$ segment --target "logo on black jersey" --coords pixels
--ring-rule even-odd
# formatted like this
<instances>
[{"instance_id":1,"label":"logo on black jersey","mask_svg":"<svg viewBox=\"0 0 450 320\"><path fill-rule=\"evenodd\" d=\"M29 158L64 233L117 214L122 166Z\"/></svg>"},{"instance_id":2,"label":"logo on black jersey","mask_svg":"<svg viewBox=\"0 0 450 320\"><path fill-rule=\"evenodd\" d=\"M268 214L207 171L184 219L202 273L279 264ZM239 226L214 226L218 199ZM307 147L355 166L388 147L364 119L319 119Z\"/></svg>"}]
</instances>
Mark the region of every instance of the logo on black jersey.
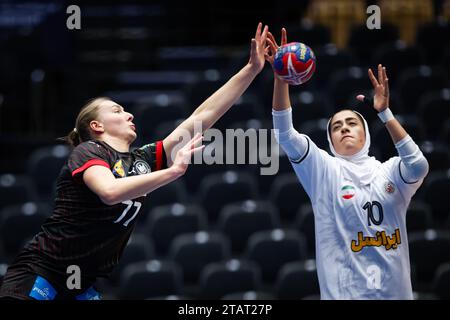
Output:
<instances>
[{"instance_id":1,"label":"logo on black jersey","mask_svg":"<svg viewBox=\"0 0 450 320\"><path fill-rule=\"evenodd\" d=\"M138 174L143 174L150 173L151 171L151 169L147 162L140 160L139 160L135 162L133 166Z\"/></svg>"},{"instance_id":2,"label":"logo on black jersey","mask_svg":"<svg viewBox=\"0 0 450 320\"><path fill-rule=\"evenodd\" d=\"M120 177L124 177L125 175L125 174L122 161L120 158L115 164L113 168L113 174L116 176Z\"/></svg>"}]
</instances>

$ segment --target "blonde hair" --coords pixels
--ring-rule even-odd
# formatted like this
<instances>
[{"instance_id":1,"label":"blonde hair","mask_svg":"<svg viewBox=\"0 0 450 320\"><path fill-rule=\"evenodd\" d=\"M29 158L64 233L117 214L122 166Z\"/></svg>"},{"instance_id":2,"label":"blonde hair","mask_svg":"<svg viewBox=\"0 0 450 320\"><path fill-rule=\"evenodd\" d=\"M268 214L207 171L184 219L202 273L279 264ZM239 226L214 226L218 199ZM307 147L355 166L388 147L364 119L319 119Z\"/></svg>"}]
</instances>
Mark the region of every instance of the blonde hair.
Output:
<instances>
[{"instance_id":1,"label":"blonde hair","mask_svg":"<svg viewBox=\"0 0 450 320\"><path fill-rule=\"evenodd\" d=\"M112 100L108 97L97 97L88 101L81 109L76 119L75 126L73 130L65 137L62 139L73 147L75 147L81 143L92 139L90 127L90 122L98 118L98 113L100 105L103 101L108 100Z\"/></svg>"}]
</instances>

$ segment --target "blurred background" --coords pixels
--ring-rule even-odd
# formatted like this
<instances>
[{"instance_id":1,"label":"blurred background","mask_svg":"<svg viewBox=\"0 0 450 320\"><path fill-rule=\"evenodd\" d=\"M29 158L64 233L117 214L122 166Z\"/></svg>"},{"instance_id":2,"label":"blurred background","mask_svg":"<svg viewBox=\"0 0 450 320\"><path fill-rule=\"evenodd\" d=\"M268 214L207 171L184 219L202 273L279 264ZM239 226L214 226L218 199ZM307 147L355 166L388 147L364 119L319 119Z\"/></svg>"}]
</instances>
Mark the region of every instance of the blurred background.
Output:
<instances>
[{"instance_id":1,"label":"blurred background","mask_svg":"<svg viewBox=\"0 0 450 320\"><path fill-rule=\"evenodd\" d=\"M430 173L412 201L407 214L407 222L413 286L416 299L445 299L450 297L450 203L444 198L450 194L450 25L450 0L399 0L383 1L333 0L273 1L242 5L220 2L177 2L173 0L140 2L70 1L16 1L0 1L0 279L23 244L39 230L39 226L52 212L56 177L71 150L55 140L73 129L77 112L88 99L98 96L109 96L134 115L139 135L134 147L163 138L204 100L247 63L251 38L259 21L268 25L278 40L282 26L287 28L289 41L303 42L313 49L317 58L317 72L307 84L290 88L295 127L312 138L321 147L327 150L326 121L333 112L346 106L361 111L370 124L373 154L382 162L397 154L391 139L374 112L357 104L356 93L371 94L367 70L381 63L387 66L391 89L391 108L423 151L430 164ZM144 210L119 266L108 280L98 281L106 299L319 299L314 257L314 222L310 203L284 154L280 154L280 171L275 176L260 176L260 165L194 165L183 178L152 193L149 206ZM233 109L218 122L215 128L271 128L272 71L268 64ZM373 3L381 8L381 30L368 30L366 8ZM68 30L66 7L77 4L81 10L81 30ZM257 146L248 146L249 155Z\"/></svg>"}]
</instances>

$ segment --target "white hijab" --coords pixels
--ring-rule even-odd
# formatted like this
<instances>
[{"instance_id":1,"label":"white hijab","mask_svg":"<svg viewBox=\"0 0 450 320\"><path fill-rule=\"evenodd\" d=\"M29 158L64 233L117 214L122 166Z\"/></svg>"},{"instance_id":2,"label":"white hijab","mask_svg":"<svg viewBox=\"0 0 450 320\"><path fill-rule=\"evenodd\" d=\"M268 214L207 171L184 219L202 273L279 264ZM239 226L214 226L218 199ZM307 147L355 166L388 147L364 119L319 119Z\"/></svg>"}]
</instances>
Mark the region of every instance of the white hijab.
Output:
<instances>
[{"instance_id":1,"label":"white hijab","mask_svg":"<svg viewBox=\"0 0 450 320\"><path fill-rule=\"evenodd\" d=\"M327 137L331 151L335 157L341 160L340 163L345 177L349 179L358 186L369 185L374 178L381 164L375 157L370 157L368 154L371 141L369 130L366 120L358 111L351 110L360 116L363 120L365 132L365 143L361 150L354 155L348 156L341 155L337 153L333 146L329 130L331 118L329 120L327 126Z\"/></svg>"}]
</instances>

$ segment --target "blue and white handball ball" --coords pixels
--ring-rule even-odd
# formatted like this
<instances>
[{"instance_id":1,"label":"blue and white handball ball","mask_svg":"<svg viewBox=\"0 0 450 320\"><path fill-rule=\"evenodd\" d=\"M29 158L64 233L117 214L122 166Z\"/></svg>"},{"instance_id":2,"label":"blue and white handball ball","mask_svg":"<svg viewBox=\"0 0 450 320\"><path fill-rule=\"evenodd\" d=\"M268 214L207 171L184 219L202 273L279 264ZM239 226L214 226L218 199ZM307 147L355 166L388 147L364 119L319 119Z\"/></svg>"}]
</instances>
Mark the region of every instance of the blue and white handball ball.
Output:
<instances>
[{"instance_id":1,"label":"blue and white handball ball","mask_svg":"<svg viewBox=\"0 0 450 320\"><path fill-rule=\"evenodd\" d=\"M280 79L292 85L298 85L306 82L311 78L315 71L316 65L316 59L314 53L310 47L302 43L296 42L293 42L280 46L275 54L274 62L273 66L276 73Z\"/></svg>"}]
</instances>

